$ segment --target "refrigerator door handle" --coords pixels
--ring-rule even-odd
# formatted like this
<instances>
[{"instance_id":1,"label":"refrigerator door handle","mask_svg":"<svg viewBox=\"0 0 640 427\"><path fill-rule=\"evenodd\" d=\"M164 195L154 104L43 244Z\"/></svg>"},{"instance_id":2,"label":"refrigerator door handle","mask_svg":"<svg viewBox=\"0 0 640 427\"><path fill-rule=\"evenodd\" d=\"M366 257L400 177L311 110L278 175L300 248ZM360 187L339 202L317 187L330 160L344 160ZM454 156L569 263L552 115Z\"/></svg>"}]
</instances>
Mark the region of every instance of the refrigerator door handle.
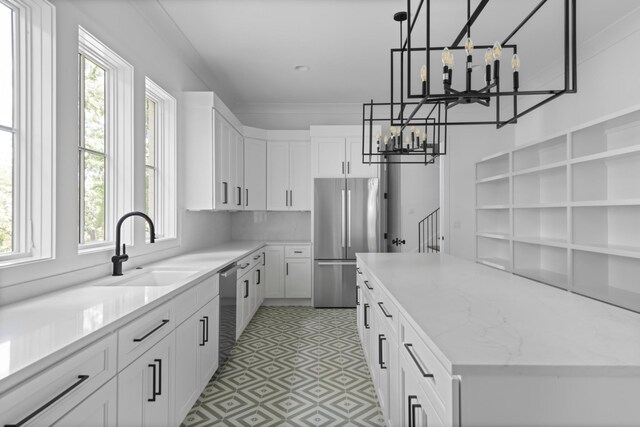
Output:
<instances>
[{"instance_id":1,"label":"refrigerator door handle","mask_svg":"<svg viewBox=\"0 0 640 427\"><path fill-rule=\"evenodd\" d=\"M345 190L341 190L341 245L344 249L345 245L346 234L345 229L345 205L344 207L345 201Z\"/></svg>"},{"instance_id":2,"label":"refrigerator door handle","mask_svg":"<svg viewBox=\"0 0 640 427\"><path fill-rule=\"evenodd\" d=\"M356 261L341 261L337 262L318 262L317 265L320 266L325 266L344 265L357 265Z\"/></svg>"},{"instance_id":3,"label":"refrigerator door handle","mask_svg":"<svg viewBox=\"0 0 640 427\"><path fill-rule=\"evenodd\" d=\"M347 239L348 239L347 243L347 247L351 247L351 190L348 190L347 195Z\"/></svg>"}]
</instances>

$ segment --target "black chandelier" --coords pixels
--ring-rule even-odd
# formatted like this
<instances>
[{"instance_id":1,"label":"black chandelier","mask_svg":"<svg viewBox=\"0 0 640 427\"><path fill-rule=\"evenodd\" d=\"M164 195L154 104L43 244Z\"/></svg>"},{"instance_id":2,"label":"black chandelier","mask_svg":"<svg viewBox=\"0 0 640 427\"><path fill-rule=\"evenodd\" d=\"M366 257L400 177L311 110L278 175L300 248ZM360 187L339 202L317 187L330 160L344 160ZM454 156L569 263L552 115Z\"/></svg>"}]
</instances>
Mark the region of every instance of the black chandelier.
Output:
<instances>
[{"instance_id":1,"label":"black chandelier","mask_svg":"<svg viewBox=\"0 0 640 427\"><path fill-rule=\"evenodd\" d=\"M406 156L420 153L428 159L425 163L432 163L437 156L446 154L446 126L451 125L494 125L499 129L508 124L515 124L519 118L566 93L575 93L577 77L576 38L576 0L542 0L538 2L502 41L474 46L471 36L473 26L489 4L489 0L480 0L472 11L471 0L466 1L466 20L460 31L449 46L432 46L432 0L407 0L407 11L399 12L394 15L394 20L400 24L400 48L391 49L391 102L384 104L369 103L363 105L363 129L373 121L388 121L392 135L380 136L380 141L370 132L363 139L363 156L365 161L376 163L373 159L382 157L388 161L395 155L402 155L396 163L417 163ZM522 90L520 83L520 58L518 54L518 44L513 42L514 38L535 15L546 9L561 7L563 52L563 79L560 87L530 90ZM474 117L474 120L452 120L446 111L460 105L477 105L490 108L493 102L496 115ZM425 134L437 134L445 138L436 141L427 139L425 146L433 148L426 157L424 147L406 148L407 134L419 127L425 127ZM483 83L478 89L473 87L474 68L479 66L472 63L475 49L482 49L484 58ZM464 50L466 54L463 84L459 88L453 80L455 66L454 53ZM429 74L433 60L432 56L439 57L442 63L442 90L438 91ZM504 79L501 66L506 56L511 66L511 78ZM387 114L375 116L375 105L387 105ZM505 118L500 115L507 104L507 100L514 110ZM384 140L393 137L397 144L384 144ZM404 142L404 149L398 149L397 139ZM437 132L427 132L428 127L437 127ZM421 81L419 87L412 85L412 81ZM424 20L424 26L417 26L418 20ZM407 35L403 38L403 26Z\"/></svg>"}]
</instances>

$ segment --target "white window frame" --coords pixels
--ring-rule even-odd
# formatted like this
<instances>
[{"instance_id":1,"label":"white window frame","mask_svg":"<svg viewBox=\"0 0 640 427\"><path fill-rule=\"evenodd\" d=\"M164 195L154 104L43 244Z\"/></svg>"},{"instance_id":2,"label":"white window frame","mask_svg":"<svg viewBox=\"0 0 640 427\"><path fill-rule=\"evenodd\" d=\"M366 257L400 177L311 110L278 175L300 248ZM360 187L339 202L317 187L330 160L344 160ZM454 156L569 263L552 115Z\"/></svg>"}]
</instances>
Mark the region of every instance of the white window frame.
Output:
<instances>
[{"instance_id":1,"label":"white window frame","mask_svg":"<svg viewBox=\"0 0 640 427\"><path fill-rule=\"evenodd\" d=\"M147 97L156 103L156 139L155 156L156 184L155 188L156 196L156 216L154 222L157 237L161 240L177 239L177 197L176 193L177 181L177 157L176 153L177 127L177 104L176 99L149 78L145 76L145 101ZM146 157L143 162L146 176Z\"/></svg>"},{"instance_id":2,"label":"white window frame","mask_svg":"<svg viewBox=\"0 0 640 427\"><path fill-rule=\"evenodd\" d=\"M55 61L55 7L45 0L0 0L14 11L16 46L14 57L15 86L17 93L14 109L14 192L14 251L0 256L0 268L12 266L17 264L53 258L55 254L55 201L56 179L55 162L56 158L55 121L56 86Z\"/></svg>"},{"instance_id":3,"label":"white window frame","mask_svg":"<svg viewBox=\"0 0 640 427\"><path fill-rule=\"evenodd\" d=\"M134 89L134 67L80 26L79 31L79 53L87 57L105 70L105 127L105 149L106 153L105 178L105 241L78 244L79 254L113 249L116 222L124 214L133 210L134 202L134 142L133 109ZM122 242L128 245L133 245L133 220L122 225ZM78 227L81 222L78 217Z\"/></svg>"}]
</instances>

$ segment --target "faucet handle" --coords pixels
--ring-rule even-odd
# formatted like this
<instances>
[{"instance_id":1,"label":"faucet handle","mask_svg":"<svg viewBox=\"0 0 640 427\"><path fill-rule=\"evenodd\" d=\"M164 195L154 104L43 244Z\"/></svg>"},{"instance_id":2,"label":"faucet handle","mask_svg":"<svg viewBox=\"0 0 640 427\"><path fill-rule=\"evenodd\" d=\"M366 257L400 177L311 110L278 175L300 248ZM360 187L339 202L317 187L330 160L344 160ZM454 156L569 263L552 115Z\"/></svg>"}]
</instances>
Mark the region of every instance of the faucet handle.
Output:
<instances>
[{"instance_id":1,"label":"faucet handle","mask_svg":"<svg viewBox=\"0 0 640 427\"><path fill-rule=\"evenodd\" d=\"M123 243L122 248L122 255L126 255L126 244Z\"/></svg>"}]
</instances>

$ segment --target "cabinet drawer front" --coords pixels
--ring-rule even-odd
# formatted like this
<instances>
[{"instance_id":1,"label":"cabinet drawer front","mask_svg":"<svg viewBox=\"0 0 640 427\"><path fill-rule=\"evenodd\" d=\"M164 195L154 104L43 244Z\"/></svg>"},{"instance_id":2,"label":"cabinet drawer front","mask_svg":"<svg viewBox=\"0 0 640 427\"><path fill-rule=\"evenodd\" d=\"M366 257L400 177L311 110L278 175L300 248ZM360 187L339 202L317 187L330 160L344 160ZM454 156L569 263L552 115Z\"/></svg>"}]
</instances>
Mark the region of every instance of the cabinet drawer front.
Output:
<instances>
[{"instance_id":1,"label":"cabinet drawer front","mask_svg":"<svg viewBox=\"0 0 640 427\"><path fill-rule=\"evenodd\" d=\"M237 263L240 268L237 272L237 278L240 278L251 271L254 267L263 262L263 250L261 249L254 252L241 260Z\"/></svg>"},{"instance_id":2,"label":"cabinet drawer front","mask_svg":"<svg viewBox=\"0 0 640 427\"><path fill-rule=\"evenodd\" d=\"M174 301L176 325L180 325L202 306L202 302L199 301L197 287L194 286L176 297Z\"/></svg>"},{"instance_id":3,"label":"cabinet drawer front","mask_svg":"<svg viewBox=\"0 0 640 427\"><path fill-rule=\"evenodd\" d=\"M219 275L217 274L206 279L201 282L196 286L197 290L198 300L201 307L210 301L219 294Z\"/></svg>"},{"instance_id":4,"label":"cabinet drawer front","mask_svg":"<svg viewBox=\"0 0 640 427\"><path fill-rule=\"evenodd\" d=\"M398 336L398 327L400 314L395 304L391 300L387 293L379 286L376 293L376 305L375 309L379 311L380 317L387 326L389 330L394 336Z\"/></svg>"},{"instance_id":5,"label":"cabinet drawer front","mask_svg":"<svg viewBox=\"0 0 640 427\"><path fill-rule=\"evenodd\" d=\"M169 302L143 315L118 331L118 371L120 371L158 342L165 336L173 330L175 326L173 303Z\"/></svg>"},{"instance_id":6,"label":"cabinet drawer front","mask_svg":"<svg viewBox=\"0 0 640 427\"><path fill-rule=\"evenodd\" d=\"M10 390L0 398L0 425L18 424L26 419L25 425L51 425L105 383L116 374L116 351L117 341L116 334L112 334L107 337L72 355L63 361L47 369L33 378Z\"/></svg>"},{"instance_id":7,"label":"cabinet drawer front","mask_svg":"<svg viewBox=\"0 0 640 427\"><path fill-rule=\"evenodd\" d=\"M306 245L300 245L298 246L285 246L285 258L310 258L310 246Z\"/></svg>"},{"instance_id":8,"label":"cabinet drawer front","mask_svg":"<svg viewBox=\"0 0 640 427\"><path fill-rule=\"evenodd\" d=\"M413 373L416 377L420 385L429 397L440 417L445 418L447 413L451 413L453 394L453 378L421 339L411 325L403 317L401 320L401 327L403 339L398 349L407 359L413 361L410 365Z\"/></svg>"}]
</instances>

